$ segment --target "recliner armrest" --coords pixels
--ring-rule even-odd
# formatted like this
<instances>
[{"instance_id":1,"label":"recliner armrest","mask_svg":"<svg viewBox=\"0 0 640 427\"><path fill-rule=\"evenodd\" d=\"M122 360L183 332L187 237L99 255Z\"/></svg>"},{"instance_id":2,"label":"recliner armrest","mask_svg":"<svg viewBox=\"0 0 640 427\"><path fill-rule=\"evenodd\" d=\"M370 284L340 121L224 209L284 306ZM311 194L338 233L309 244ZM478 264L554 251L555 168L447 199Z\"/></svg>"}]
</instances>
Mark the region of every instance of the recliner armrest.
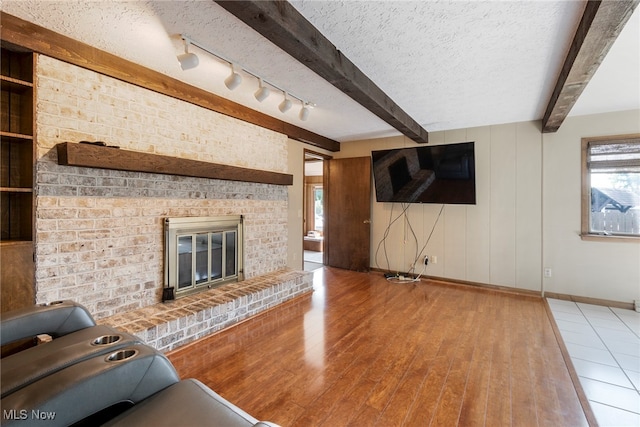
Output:
<instances>
[{"instance_id":1,"label":"recliner armrest","mask_svg":"<svg viewBox=\"0 0 640 427\"><path fill-rule=\"evenodd\" d=\"M199 381L194 379L186 379L172 385L139 403L105 424L104 427L127 427L152 425L158 427L189 426L259 427L280 427L276 424L258 420L221 396Z\"/></svg>"},{"instance_id":2,"label":"recliner armrest","mask_svg":"<svg viewBox=\"0 0 640 427\"><path fill-rule=\"evenodd\" d=\"M85 307L72 301L58 301L47 304L39 305L2 314L0 325L0 346L41 334L49 334L55 338L82 329L96 325L95 321Z\"/></svg>"},{"instance_id":3,"label":"recliner armrest","mask_svg":"<svg viewBox=\"0 0 640 427\"><path fill-rule=\"evenodd\" d=\"M50 375L75 364L99 355L105 355L123 347L130 346L141 342L136 336L102 325L98 325L80 330L64 336L47 343L26 349L18 353L3 358L0 364L0 386L2 398L46 376Z\"/></svg>"},{"instance_id":4,"label":"recliner armrest","mask_svg":"<svg viewBox=\"0 0 640 427\"><path fill-rule=\"evenodd\" d=\"M8 395L0 400L3 411L2 425L7 427L13 425L19 426L44 425L38 414L52 414L45 425L53 427L72 425L91 416L120 404L136 404L179 381L177 372L166 357L147 345L135 344L117 350L107 356L99 355L72 365L42 378ZM26 414L22 418L15 414Z\"/></svg>"}]
</instances>

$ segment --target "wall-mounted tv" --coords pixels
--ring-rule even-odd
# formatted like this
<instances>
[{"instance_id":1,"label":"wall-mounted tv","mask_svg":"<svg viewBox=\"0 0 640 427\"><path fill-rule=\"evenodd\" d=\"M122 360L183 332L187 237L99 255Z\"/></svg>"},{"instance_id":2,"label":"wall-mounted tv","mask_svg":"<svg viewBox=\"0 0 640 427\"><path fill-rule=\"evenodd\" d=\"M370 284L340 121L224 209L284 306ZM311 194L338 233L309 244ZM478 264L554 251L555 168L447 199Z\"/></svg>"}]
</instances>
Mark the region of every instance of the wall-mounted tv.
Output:
<instances>
[{"instance_id":1,"label":"wall-mounted tv","mask_svg":"<svg viewBox=\"0 0 640 427\"><path fill-rule=\"evenodd\" d=\"M457 204L476 204L475 169L474 142L465 142L452 144L414 147L372 151L372 166L374 177L377 202L383 202Z\"/></svg>"}]
</instances>

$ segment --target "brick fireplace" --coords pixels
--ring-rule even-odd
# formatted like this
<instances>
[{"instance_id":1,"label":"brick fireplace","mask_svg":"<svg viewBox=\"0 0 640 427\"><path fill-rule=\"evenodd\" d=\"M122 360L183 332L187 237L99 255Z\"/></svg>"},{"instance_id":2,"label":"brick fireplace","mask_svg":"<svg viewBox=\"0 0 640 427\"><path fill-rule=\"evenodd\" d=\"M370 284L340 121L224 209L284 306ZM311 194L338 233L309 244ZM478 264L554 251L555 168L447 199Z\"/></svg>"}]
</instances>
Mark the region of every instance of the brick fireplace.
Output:
<instances>
[{"instance_id":1,"label":"brick fireplace","mask_svg":"<svg viewBox=\"0 0 640 427\"><path fill-rule=\"evenodd\" d=\"M206 217L242 215L244 224L244 278L251 279L281 271L287 266L288 187L280 185L59 165L55 148L61 142L99 141L128 150L276 172L287 172L287 136L271 131L47 57L39 56L37 63L37 98L36 245L36 298L38 303L61 299L73 299L83 304L99 319L150 307L160 303L164 284L164 245L163 222L168 217Z\"/></svg>"}]
</instances>

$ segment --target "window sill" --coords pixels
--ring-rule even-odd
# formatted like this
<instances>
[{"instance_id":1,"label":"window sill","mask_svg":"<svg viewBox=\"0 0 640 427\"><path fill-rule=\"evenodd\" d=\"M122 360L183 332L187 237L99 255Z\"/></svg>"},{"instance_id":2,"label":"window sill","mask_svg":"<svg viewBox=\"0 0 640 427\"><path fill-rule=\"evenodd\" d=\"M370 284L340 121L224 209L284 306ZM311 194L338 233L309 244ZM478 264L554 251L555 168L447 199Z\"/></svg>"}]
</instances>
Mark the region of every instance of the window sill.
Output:
<instances>
[{"instance_id":1,"label":"window sill","mask_svg":"<svg viewBox=\"0 0 640 427\"><path fill-rule=\"evenodd\" d=\"M587 233L583 233L579 235L583 241L608 241L631 242L636 242L636 243L640 241L640 236L631 236L615 235L593 234Z\"/></svg>"}]
</instances>

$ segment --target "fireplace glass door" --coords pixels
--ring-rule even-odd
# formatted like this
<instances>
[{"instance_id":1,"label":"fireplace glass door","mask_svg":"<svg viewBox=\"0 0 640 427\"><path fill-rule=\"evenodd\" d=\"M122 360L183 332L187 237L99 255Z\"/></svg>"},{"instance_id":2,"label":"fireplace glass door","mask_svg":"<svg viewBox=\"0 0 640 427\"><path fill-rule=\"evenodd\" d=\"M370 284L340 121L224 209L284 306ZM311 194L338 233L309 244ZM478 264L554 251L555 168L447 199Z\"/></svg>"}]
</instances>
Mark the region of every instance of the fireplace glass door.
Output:
<instances>
[{"instance_id":1,"label":"fireplace glass door","mask_svg":"<svg viewBox=\"0 0 640 427\"><path fill-rule=\"evenodd\" d=\"M209 285L218 280L223 280L235 277L237 273L236 268L237 256L236 252L237 242L237 235L236 230L207 233L198 233L178 236L178 291L200 286L205 284Z\"/></svg>"},{"instance_id":2,"label":"fireplace glass door","mask_svg":"<svg viewBox=\"0 0 640 427\"><path fill-rule=\"evenodd\" d=\"M184 219L173 224L167 222L166 239L167 269L166 274L168 286L175 286L177 296L188 294L200 288L210 288L229 281L241 280L241 247L240 243L242 221L237 221L231 224L222 221L214 222L205 226L201 224L190 224Z\"/></svg>"}]
</instances>

